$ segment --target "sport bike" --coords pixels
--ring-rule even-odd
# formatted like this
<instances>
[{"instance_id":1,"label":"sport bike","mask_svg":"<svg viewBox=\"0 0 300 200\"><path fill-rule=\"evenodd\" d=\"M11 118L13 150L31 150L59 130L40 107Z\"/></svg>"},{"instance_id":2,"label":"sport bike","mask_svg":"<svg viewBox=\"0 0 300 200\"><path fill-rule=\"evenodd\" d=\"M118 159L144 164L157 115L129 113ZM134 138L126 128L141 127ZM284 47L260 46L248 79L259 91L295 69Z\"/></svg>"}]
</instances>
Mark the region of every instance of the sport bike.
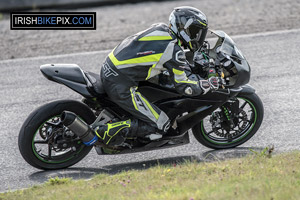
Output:
<instances>
[{"instance_id":1,"label":"sport bike","mask_svg":"<svg viewBox=\"0 0 300 200\"><path fill-rule=\"evenodd\" d=\"M262 123L264 112L263 105L254 88L247 84L250 79L250 67L246 59L230 37L224 31L211 31L217 38L215 46L211 49L208 41L196 53L186 52L186 56L191 66L191 79L195 78L196 74L203 78L207 78L212 66L215 70L215 75L220 83L219 89L212 90L204 95L190 97L181 95L175 91L170 75L167 71L155 77L151 81L139 82L139 92L166 113L171 121L169 132L160 139L152 140L138 137L128 138L120 145L116 146L105 145L99 142L87 147L75 133L83 134L94 127L107 123L130 119L131 115L122 109L105 94L99 74L85 71L75 64L47 64L40 67L42 74L48 79L66 86L83 96L83 101L67 100L59 100L45 104L32 112L28 117L21 128L18 141L20 152L25 160L34 167L42 169L57 169L69 167L83 159L90 151L94 147L99 155L111 154L110 155L130 153L173 147L189 143L189 133L194 135L198 142L207 147L214 149L223 149L236 147L246 142L256 133ZM204 58L211 61L206 65L199 64ZM66 124L73 124L72 128Z\"/></svg>"}]
</instances>

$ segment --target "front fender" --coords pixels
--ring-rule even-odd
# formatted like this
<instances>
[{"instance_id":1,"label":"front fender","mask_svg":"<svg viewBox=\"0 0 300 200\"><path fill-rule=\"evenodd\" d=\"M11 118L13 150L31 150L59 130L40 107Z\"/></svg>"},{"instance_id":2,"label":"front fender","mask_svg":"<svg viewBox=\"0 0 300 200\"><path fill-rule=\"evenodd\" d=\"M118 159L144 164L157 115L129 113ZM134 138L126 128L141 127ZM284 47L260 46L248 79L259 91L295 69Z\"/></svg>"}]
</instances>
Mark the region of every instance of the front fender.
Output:
<instances>
[{"instance_id":1,"label":"front fender","mask_svg":"<svg viewBox=\"0 0 300 200\"><path fill-rule=\"evenodd\" d=\"M238 94L251 94L255 93L255 90L251 85L247 84L245 85L243 85L242 88L241 92Z\"/></svg>"}]
</instances>

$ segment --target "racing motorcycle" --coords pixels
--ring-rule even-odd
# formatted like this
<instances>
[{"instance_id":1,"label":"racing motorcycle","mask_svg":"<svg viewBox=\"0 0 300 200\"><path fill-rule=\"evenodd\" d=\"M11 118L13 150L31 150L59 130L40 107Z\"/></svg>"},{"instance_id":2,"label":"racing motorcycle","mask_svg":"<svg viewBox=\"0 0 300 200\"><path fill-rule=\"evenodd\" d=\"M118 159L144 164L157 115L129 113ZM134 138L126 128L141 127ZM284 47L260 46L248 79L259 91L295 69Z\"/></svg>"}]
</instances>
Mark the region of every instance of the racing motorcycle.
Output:
<instances>
[{"instance_id":1,"label":"racing motorcycle","mask_svg":"<svg viewBox=\"0 0 300 200\"><path fill-rule=\"evenodd\" d=\"M174 89L171 78L167 72L162 73L152 81L140 82L139 90L144 96L167 114L171 121L170 133L159 139L153 140L146 138L126 138L122 144L117 146L110 146L98 142L89 146L85 145L79 136L90 133L93 128L106 123L130 119L130 114L111 101L105 93L99 75L91 72L83 71L77 64L47 64L40 67L41 72L47 79L67 86L84 97L82 102L71 100L60 100L49 103L38 108L29 115L20 130L18 142L20 151L24 159L32 166L41 169L57 169L69 167L83 159L90 151L94 147L99 155L111 154L110 155L139 152L172 147L189 143L189 130L202 145L215 149L223 149L236 147L246 142L257 132L263 120L264 110L261 100L255 93L255 89L248 84L250 77L250 67L246 59L230 37L224 31L212 31L217 37L217 41L212 49L207 41L196 53L186 52L187 58L191 65L191 71L203 78L207 78L210 68L214 67L217 76L222 86L218 89L211 91L204 95L189 97L178 94ZM211 60L208 65L203 65L201 56Z\"/></svg>"}]
</instances>

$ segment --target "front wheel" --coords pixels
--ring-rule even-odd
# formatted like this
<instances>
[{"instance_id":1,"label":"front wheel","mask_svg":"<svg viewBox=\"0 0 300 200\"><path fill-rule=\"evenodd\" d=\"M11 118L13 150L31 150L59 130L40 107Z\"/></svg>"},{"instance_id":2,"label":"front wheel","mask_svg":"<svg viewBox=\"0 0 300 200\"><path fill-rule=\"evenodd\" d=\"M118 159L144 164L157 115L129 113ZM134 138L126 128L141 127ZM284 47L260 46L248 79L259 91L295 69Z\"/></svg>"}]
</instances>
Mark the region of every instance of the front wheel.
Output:
<instances>
[{"instance_id":1,"label":"front wheel","mask_svg":"<svg viewBox=\"0 0 300 200\"><path fill-rule=\"evenodd\" d=\"M198 124L192 128L193 134L198 141L205 146L210 148L217 149L221 149L232 148L241 145L247 141L256 133L260 126L263 120L264 110L263 105L259 97L254 93L250 94L241 94L225 103L225 104L216 110L210 115L205 118Z\"/></svg>"},{"instance_id":2,"label":"front wheel","mask_svg":"<svg viewBox=\"0 0 300 200\"><path fill-rule=\"evenodd\" d=\"M60 118L60 114L65 110L67 110L75 113L86 122L90 124L95 120L95 116L88 106L76 101L68 100L60 100L42 106L38 108L30 114L24 123L20 131L18 143L21 154L28 163L34 167L41 169L59 169L68 167L78 162L88 154L92 147L85 146L78 137L62 124Z\"/></svg>"}]
</instances>

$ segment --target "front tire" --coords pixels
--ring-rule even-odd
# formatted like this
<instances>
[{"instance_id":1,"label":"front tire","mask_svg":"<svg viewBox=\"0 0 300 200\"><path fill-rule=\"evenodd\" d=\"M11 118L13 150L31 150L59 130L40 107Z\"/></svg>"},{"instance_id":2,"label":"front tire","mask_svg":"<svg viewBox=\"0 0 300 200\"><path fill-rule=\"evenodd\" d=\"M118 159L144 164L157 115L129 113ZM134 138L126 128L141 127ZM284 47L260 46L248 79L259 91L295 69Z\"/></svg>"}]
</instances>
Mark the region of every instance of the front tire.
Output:
<instances>
[{"instance_id":1,"label":"front tire","mask_svg":"<svg viewBox=\"0 0 300 200\"><path fill-rule=\"evenodd\" d=\"M238 132L233 137L231 136L228 140L228 134L230 134L230 131L227 132L219 128L220 132L216 131L216 128L209 130L209 126L213 127L210 123L213 113L205 118L198 124L192 128L193 135L194 135L198 142L207 147L215 149L223 149L232 148L240 145L244 143L250 139L257 131L262 123L264 114L264 110L263 105L259 97L254 93L250 94L240 94L236 97L239 102L243 102L241 106L245 106L243 108L238 110L243 110L247 106L249 107L248 116L246 111L241 113L245 116L241 117L248 123L242 126L244 130L237 130ZM239 122L237 122L237 129L240 128ZM231 133L235 131L232 128ZM248 118L244 117L247 116ZM244 123L243 121L240 122Z\"/></svg>"},{"instance_id":2,"label":"front tire","mask_svg":"<svg viewBox=\"0 0 300 200\"><path fill-rule=\"evenodd\" d=\"M77 136L65 136L66 127L64 127L60 121L60 114L65 110L70 111L75 113L86 122L90 124L95 120L95 116L89 107L82 103L71 100L61 100L49 103L38 108L29 115L21 128L18 141L19 149L25 161L34 167L41 169L59 169L68 167L78 162L88 154L92 147L85 146L79 139ZM66 141L65 144L60 144L59 141Z\"/></svg>"}]
</instances>

